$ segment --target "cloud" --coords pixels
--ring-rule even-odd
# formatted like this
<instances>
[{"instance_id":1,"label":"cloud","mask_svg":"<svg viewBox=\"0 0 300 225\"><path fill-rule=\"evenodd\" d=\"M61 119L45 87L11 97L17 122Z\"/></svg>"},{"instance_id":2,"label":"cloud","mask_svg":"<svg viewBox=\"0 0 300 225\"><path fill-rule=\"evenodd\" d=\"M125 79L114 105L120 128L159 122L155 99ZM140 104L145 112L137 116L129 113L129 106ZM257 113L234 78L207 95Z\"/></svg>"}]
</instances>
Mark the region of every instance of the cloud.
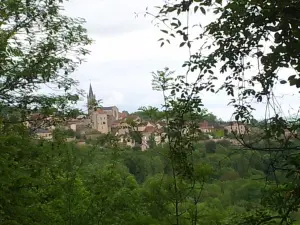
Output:
<instances>
[{"instance_id":1,"label":"cloud","mask_svg":"<svg viewBox=\"0 0 300 225\"><path fill-rule=\"evenodd\" d=\"M87 90L91 81L95 93L98 98L103 99L104 105L115 105L121 110L135 111L140 106L144 106L153 105L159 107L162 103L163 99L160 93L153 91L151 87L151 72L161 69L167 66L172 70L176 70L178 74L185 72L181 66L188 56L188 51L184 48L178 48L180 40L172 40L172 45L166 45L161 49L157 41L162 35L158 28L154 27L150 18L145 18L142 16L135 18L135 12L143 12L147 6L162 5L162 0L88 0L84 1L80 0L73 0L66 4L66 14L72 16L85 18L87 22L86 26L88 33L96 42L90 47L91 55L87 57L87 62L82 65L74 74L80 83L80 88ZM224 92L217 95L210 93L202 93L203 101L208 110L214 113L219 117L226 120L230 119L233 109L227 106L230 99ZM287 97L279 100L282 107L287 110L295 99L291 97ZM257 107L256 117L263 117L264 113L264 106ZM280 88L277 93L290 94L292 90L288 87ZM85 106L85 100L80 104ZM203 21L203 15L200 20Z\"/></svg>"},{"instance_id":2,"label":"cloud","mask_svg":"<svg viewBox=\"0 0 300 225\"><path fill-rule=\"evenodd\" d=\"M111 93L107 94L107 96L104 95L103 97L106 99L106 104L111 105L119 105L124 104L124 96L121 92L117 91L112 91Z\"/></svg>"}]
</instances>

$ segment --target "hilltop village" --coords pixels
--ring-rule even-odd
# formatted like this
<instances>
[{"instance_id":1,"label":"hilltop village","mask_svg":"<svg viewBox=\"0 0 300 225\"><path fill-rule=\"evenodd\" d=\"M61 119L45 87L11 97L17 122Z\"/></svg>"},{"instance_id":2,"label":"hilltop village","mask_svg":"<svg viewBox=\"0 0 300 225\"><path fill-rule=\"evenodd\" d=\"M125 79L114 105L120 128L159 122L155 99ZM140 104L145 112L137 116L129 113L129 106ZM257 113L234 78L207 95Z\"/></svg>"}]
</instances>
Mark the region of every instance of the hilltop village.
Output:
<instances>
[{"instance_id":1,"label":"hilltop village","mask_svg":"<svg viewBox=\"0 0 300 225\"><path fill-rule=\"evenodd\" d=\"M117 106L113 106L105 107L101 106L96 108L88 108L88 115L80 115L75 118L70 119L66 121L63 126L59 126L70 133L68 141L75 141L81 145L85 144L90 140L95 140L104 135L111 134L118 139L119 143L131 147L139 147L143 150L149 149L149 142L152 138L156 145L166 141L164 129L166 126L165 120L155 121L144 120L136 114L130 114L125 111L120 112ZM237 122L217 123L211 124L206 121L202 121L199 125L200 131L210 139L215 140L223 139L225 136L227 137L234 133L238 135L242 135L249 131L249 126ZM43 125L45 126L36 127L35 132L37 137L39 138L51 140L53 137L53 132L57 127L52 125L50 126ZM91 85L90 85L87 97L87 106L92 102L96 101L96 97L94 93ZM140 137L139 142L129 134L133 131L139 133ZM230 142L235 142L232 138ZM27 125L33 127L30 123Z\"/></svg>"}]
</instances>

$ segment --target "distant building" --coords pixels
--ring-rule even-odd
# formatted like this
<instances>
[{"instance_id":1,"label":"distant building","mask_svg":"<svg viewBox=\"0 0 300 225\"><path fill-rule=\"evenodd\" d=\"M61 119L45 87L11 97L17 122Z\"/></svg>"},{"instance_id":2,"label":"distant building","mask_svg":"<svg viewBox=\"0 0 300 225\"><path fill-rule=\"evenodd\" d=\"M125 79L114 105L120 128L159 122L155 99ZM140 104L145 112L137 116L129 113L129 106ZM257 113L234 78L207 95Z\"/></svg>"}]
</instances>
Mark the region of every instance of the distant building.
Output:
<instances>
[{"instance_id":1,"label":"distant building","mask_svg":"<svg viewBox=\"0 0 300 225\"><path fill-rule=\"evenodd\" d=\"M214 126L210 125L209 124L207 121L202 121L204 122L200 123L200 130L204 133L212 133L214 130Z\"/></svg>"},{"instance_id":2,"label":"distant building","mask_svg":"<svg viewBox=\"0 0 300 225\"><path fill-rule=\"evenodd\" d=\"M108 123L109 127L112 127L113 123L118 120L119 120L119 111L117 107L115 106L111 106L109 107L101 107L101 110L108 115Z\"/></svg>"},{"instance_id":3,"label":"distant building","mask_svg":"<svg viewBox=\"0 0 300 225\"><path fill-rule=\"evenodd\" d=\"M67 126L66 129L71 129L76 132L83 133L81 134L85 133L85 131L91 128L91 119L89 118L83 118L85 117L78 119L80 118L70 120L67 122Z\"/></svg>"},{"instance_id":4,"label":"distant building","mask_svg":"<svg viewBox=\"0 0 300 225\"><path fill-rule=\"evenodd\" d=\"M228 135L229 134L234 133L234 134L241 135L245 134L247 130L246 131L246 126L243 124L236 122L230 122L230 125L225 126L224 128Z\"/></svg>"},{"instance_id":5,"label":"distant building","mask_svg":"<svg viewBox=\"0 0 300 225\"><path fill-rule=\"evenodd\" d=\"M107 113L100 109L96 110L98 111L93 111L90 115L91 119L92 129L94 129L102 133L106 134L110 132L111 131L111 127L108 124L108 117Z\"/></svg>"},{"instance_id":6,"label":"distant building","mask_svg":"<svg viewBox=\"0 0 300 225\"><path fill-rule=\"evenodd\" d=\"M96 109L92 108L91 109L91 104L95 102L96 101L96 97L93 91L91 83L89 89L89 93L87 96L88 111L92 126L92 129L94 129L102 133L106 134L110 132L111 132L111 128L114 127L114 123L119 120L119 114L120 114L118 109L116 106L104 107L100 107Z\"/></svg>"},{"instance_id":7,"label":"distant building","mask_svg":"<svg viewBox=\"0 0 300 225\"><path fill-rule=\"evenodd\" d=\"M49 140L53 139L52 138L52 132L46 129L37 129L36 131L35 129L35 134L36 134L38 138Z\"/></svg>"},{"instance_id":8,"label":"distant building","mask_svg":"<svg viewBox=\"0 0 300 225\"><path fill-rule=\"evenodd\" d=\"M125 119L128 115L128 113L123 111L124 112L119 112L119 119Z\"/></svg>"}]
</instances>

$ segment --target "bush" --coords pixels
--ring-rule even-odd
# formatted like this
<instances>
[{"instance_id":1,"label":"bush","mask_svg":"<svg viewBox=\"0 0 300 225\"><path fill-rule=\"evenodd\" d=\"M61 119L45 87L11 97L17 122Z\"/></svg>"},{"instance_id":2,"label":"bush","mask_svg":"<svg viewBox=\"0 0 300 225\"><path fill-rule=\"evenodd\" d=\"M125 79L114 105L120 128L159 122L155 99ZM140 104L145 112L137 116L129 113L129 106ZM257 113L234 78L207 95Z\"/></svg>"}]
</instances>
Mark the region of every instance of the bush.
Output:
<instances>
[{"instance_id":1,"label":"bush","mask_svg":"<svg viewBox=\"0 0 300 225\"><path fill-rule=\"evenodd\" d=\"M216 153L219 154L227 155L229 152L229 150L225 147L224 146L217 143L216 149Z\"/></svg>"},{"instance_id":2,"label":"bush","mask_svg":"<svg viewBox=\"0 0 300 225\"><path fill-rule=\"evenodd\" d=\"M216 151L216 146L217 146L215 141L207 141L205 144L205 149L207 153L215 153Z\"/></svg>"},{"instance_id":3,"label":"bush","mask_svg":"<svg viewBox=\"0 0 300 225\"><path fill-rule=\"evenodd\" d=\"M231 145L231 142L227 140L221 140L217 142L218 144L222 146L227 148L228 147Z\"/></svg>"}]
</instances>

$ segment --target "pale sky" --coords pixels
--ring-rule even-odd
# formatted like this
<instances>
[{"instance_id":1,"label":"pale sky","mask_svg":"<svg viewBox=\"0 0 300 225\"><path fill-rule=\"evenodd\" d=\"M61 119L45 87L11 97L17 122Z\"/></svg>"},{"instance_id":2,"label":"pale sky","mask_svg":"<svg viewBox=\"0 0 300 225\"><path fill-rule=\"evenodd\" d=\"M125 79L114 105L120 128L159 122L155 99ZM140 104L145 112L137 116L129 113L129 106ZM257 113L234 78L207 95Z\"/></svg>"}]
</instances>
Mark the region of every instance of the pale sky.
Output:
<instances>
[{"instance_id":1,"label":"pale sky","mask_svg":"<svg viewBox=\"0 0 300 225\"><path fill-rule=\"evenodd\" d=\"M80 83L80 88L87 91L91 81L94 93L98 99L103 99L103 105L107 106L116 105L120 111L125 110L130 112L136 111L139 106L146 106L150 105L159 107L162 103L162 95L158 92L152 91L151 85L152 71L160 70L166 67L175 70L179 73L184 71L181 66L188 56L188 50L183 48L178 48L178 42L172 45L165 45L162 49L157 41L162 35L158 28L153 25L150 18L145 18L141 15L136 19L134 12L141 13L145 11L146 7L150 8L163 2L162 0L87 0L71 0L66 6L67 14L74 17L80 17L85 18L87 22L85 26L88 30L88 34L95 42L90 48L92 52L87 58L87 62L80 66L78 70L74 74ZM202 93L205 108L224 120L229 120L232 113L232 108L228 107L229 98L223 93L217 95L208 93ZM285 94L285 97L280 99L280 105L287 113L291 106L298 109L299 105L299 99L292 96L291 88L281 88L278 95ZM258 107L256 114L257 117L263 117L264 113L264 107ZM81 102L80 105L84 106L85 102Z\"/></svg>"}]
</instances>

